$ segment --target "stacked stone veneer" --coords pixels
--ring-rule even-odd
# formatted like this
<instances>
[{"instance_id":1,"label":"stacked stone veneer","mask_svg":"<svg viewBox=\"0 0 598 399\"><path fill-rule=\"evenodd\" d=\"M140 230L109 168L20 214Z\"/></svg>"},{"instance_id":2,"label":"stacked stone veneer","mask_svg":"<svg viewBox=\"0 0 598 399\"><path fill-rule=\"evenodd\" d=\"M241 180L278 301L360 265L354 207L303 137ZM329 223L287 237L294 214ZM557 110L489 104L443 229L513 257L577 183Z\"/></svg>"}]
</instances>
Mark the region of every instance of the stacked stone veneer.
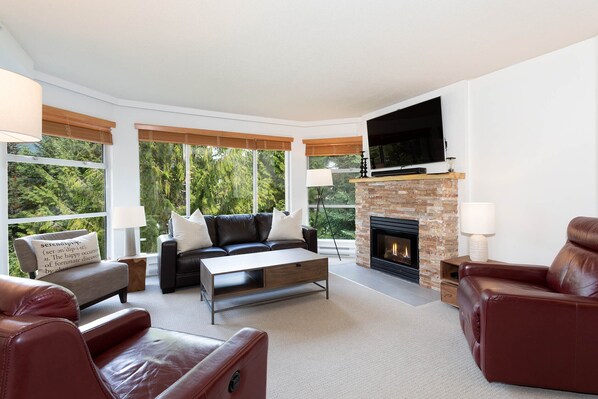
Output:
<instances>
[{"instance_id":1,"label":"stacked stone veneer","mask_svg":"<svg viewBox=\"0 0 598 399\"><path fill-rule=\"evenodd\" d=\"M355 180L356 186L356 261L359 266L370 267L370 216L375 216L419 220L419 262L420 286L440 290L440 260L458 256L458 178L432 178L426 174L423 180L384 180L384 178L375 178Z\"/></svg>"}]
</instances>

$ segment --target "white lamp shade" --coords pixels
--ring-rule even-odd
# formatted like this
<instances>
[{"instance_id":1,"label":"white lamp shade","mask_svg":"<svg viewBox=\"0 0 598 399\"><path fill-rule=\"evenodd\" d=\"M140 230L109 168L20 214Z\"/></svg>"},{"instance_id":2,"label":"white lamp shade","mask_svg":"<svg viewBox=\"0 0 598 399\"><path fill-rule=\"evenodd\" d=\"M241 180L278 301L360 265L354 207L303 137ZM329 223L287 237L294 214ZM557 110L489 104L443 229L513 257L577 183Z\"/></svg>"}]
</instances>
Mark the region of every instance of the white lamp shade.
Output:
<instances>
[{"instance_id":1,"label":"white lamp shade","mask_svg":"<svg viewBox=\"0 0 598 399\"><path fill-rule=\"evenodd\" d=\"M332 174L330 169L312 169L307 171L306 182L306 186L309 187L333 186Z\"/></svg>"},{"instance_id":2,"label":"white lamp shade","mask_svg":"<svg viewBox=\"0 0 598 399\"><path fill-rule=\"evenodd\" d=\"M0 69L0 142L33 142L41 140L42 136L42 89L40 85L31 79L22 76L15 73Z\"/></svg>"},{"instance_id":3,"label":"white lamp shade","mask_svg":"<svg viewBox=\"0 0 598 399\"><path fill-rule=\"evenodd\" d=\"M140 227L146 226L146 220L145 215L144 206L133 206L129 207L116 207L113 209L112 220L112 228L115 229L129 228Z\"/></svg>"},{"instance_id":4,"label":"white lamp shade","mask_svg":"<svg viewBox=\"0 0 598 399\"><path fill-rule=\"evenodd\" d=\"M461 232L467 234L489 235L495 233L495 203L470 202L461 204L460 220Z\"/></svg>"}]
</instances>

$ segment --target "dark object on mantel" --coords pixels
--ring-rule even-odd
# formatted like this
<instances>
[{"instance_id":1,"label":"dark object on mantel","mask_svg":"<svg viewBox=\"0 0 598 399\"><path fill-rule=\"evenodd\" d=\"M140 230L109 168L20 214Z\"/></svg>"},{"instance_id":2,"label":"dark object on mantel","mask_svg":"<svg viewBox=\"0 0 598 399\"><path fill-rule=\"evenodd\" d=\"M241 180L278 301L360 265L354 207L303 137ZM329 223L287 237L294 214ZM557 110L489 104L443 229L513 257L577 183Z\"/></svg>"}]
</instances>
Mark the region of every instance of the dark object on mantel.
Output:
<instances>
[{"instance_id":1,"label":"dark object on mantel","mask_svg":"<svg viewBox=\"0 0 598 399\"><path fill-rule=\"evenodd\" d=\"M372 177L385 176L405 175L418 174L426 174L428 169L421 167L417 167L415 168L397 169L393 170L375 171L371 172Z\"/></svg>"},{"instance_id":2,"label":"dark object on mantel","mask_svg":"<svg viewBox=\"0 0 598 399\"><path fill-rule=\"evenodd\" d=\"M598 390L598 346L595 339L598 334L598 218L577 217L570 222L567 229L567 241L555 258L550 267L525 265L466 262L459 267L459 282L457 293L460 323L474 359L488 381L597 394Z\"/></svg>"},{"instance_id":3,"label":"dark object on mantel","mask_svg":"<svg viewBox=\"0 0 598 399\"><path fill-rule=\"evenodd\" d=\"M360 178L367 178L367 161L369 159L364 157L365 151L361 151L361 155L360 174Z\"/></svg>"}]
</instances>

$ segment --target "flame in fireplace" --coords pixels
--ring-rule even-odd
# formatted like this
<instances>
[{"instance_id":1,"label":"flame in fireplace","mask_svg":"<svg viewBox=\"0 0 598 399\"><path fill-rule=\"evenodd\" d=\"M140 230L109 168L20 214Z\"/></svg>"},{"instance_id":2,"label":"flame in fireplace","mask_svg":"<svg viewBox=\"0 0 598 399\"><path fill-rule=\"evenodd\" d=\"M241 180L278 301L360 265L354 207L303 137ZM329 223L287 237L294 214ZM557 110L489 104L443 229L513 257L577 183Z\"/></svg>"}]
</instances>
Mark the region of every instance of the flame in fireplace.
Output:
<instances>
[{"instance_id":1,"label":"flame in fireplace","mask_svg":"<svg viewBox=\"0 0 598 399\"><path fill-rule=\"evenodd\" d=\"M398 256L398 245L395 241L392 245L392 252L393 256Z\"/></svg>"}]
</instances>

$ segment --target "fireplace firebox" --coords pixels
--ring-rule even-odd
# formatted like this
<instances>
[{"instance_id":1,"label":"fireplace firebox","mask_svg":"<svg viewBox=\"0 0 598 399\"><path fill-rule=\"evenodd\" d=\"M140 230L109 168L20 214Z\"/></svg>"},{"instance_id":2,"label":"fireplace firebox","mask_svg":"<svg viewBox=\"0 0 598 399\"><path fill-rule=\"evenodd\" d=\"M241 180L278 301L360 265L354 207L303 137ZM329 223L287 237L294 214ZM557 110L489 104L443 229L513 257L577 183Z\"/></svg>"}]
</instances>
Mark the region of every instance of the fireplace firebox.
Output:
<instances>
[{"instance_id":1,"label":"fireplace firebox","mask_svg":"<svg viewBox=\"0 0 598 399\"><path fill-rule=\"evenodd\" d=\"M419 222L415 220L400 219L371 216L370 221L370 240L371 246L370 257L370 265L374 269L390 273L408 281L419 283L419 259L418 248Z\"/></svg>"}]
</instances>

